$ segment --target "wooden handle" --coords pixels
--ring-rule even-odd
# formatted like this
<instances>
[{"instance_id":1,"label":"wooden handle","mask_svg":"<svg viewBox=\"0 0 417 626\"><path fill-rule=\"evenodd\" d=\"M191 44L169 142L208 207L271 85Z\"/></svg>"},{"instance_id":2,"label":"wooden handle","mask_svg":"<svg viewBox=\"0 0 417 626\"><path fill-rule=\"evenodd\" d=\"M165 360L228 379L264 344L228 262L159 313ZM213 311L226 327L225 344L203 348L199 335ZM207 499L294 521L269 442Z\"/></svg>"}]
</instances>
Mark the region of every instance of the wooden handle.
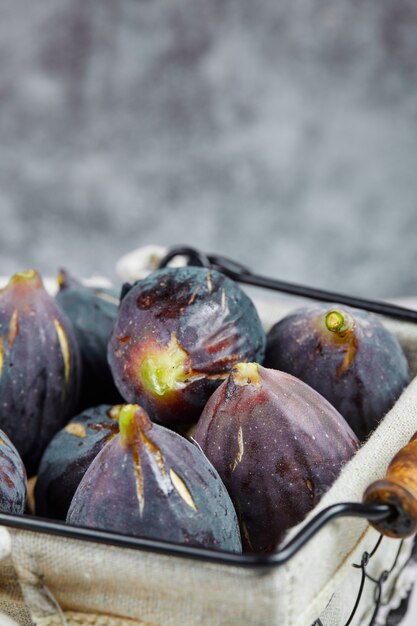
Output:
<instances>
[{"instance_id":1,"label":"wooden handle","mask_svg":"<svg viewBox=\"0 0 417 626\"><path fill-rule=\"evenodd\" d=\"M388 536L398 538L405 538L417 532L417 431L408 444L395 455L388 467L385 478L372 483L366 490L363 496L364 503L388 504L392 506L395 511L392 516L385 520L371 523L381 533Z\"/></svg>"}]
</instances>

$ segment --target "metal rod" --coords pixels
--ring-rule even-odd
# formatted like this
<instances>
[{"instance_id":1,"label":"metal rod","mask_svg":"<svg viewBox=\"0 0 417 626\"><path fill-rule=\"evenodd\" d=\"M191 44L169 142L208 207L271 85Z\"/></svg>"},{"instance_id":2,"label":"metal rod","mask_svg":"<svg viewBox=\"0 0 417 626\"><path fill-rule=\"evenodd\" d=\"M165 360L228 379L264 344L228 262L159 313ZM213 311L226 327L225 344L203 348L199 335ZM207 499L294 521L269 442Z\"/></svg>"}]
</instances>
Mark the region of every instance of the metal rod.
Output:
<instances>
[{"instance_id":1,"label":"metal rod","mask_svg":"<svg viewBox=\"0 0 417 626\"><path fill-rule=\"evenodd\" d=\"M380 521L392 515L393 511L389 505L367 505L359 503L339 503L322 510L305 526L297 534L294 538L275 553L268 555L246 553L242 554L207 549L132 536L96 529L74 526L41 518L0 513L0 525L26 531L50 534L71 539L100 543L125 548L155 552L160 554L190 559L197 559L224 565L229 565L259 569L268 569L276 567L286 562L304 546L320 529L332 519L342 516L349 516L365 518L372 521Z\"/></svg>"},{"instance_id":2,"label":"metal rod","mask_svg":"<svg viewBox=\"0 0 417 626\"><path fill-rule=\"evenodd\" d=\"M267 289L305 298L334 303L338 303L362 309L371 312L384 315L411 322L417 323L417 311L404 307L381 301L367 299L291 283L259 275L252 272L246 267L224 256L203 253L194 248L183 246L170 249L161 261L159 267L164 267L174 258L179 255L188 257L189 264L196 264L206 267L210 267L219 271L236 281L248 285Z\"/></svg>"},{"instance_id":3,"label":"metal rod","mask_svg":"<svg viewBox=\"0 0 417 626\"><path fill-rule=\"evenodd\" d=\"M225 273L235 280L245 284L274 290L306 298L329 302L335 302L362 309L378 314L380 314L411 322L417 323L417 311L385 302L370 300L338 293L293 284L253 274L239 274L226 269Z\"/></svg>"},{"instance_id":4,"label":"metal rod","mask_svg":"<svg viewBox=\"0 0 417 626\"><path fill-rule=\"evenodd\" d=\"M373 505L370 507L361 503L337 503L326 508L319 512L309 523L305 525L295 537L277 552L270 556L269 563L281 564L287 561L296 553L325 525L333 519L343 516L352 517L365 518L369 521L373 521L384 520L396 513L394 509L387 505Z\"/></svg>"}]
</instances>

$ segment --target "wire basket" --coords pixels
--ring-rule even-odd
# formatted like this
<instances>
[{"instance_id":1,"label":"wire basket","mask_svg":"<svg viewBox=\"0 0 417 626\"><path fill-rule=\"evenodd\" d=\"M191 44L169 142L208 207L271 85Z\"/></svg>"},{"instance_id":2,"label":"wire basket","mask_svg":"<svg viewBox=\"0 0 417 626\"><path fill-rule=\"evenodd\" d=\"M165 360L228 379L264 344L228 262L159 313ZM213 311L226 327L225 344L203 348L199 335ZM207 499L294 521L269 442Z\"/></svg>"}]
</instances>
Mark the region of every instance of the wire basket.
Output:
<instances>
[{"instance_id":1,"label":"wire basket","mask_svg":"<svg viewBox=\"0 0 417 626\"><path fill-rule=\"evenodd\" d=\"M417 441L407 442L417 429L417 382L413 380L369 440L345 467L339 479L305 520L289 533L282 547L272 555L236 554L197 548L72 526L35 517L0 514L0 609L23 625L76 624L143 624L159 626L230 626L237 624L252 626L395 626L405 616L417 555L413 538L417 523ZM216 269L243 283L305 298L340 303L379 313L397 335L405 350L413 374L417 374L417 312L386 303L364 300L276 281L255 275L240 265L220 256L209 256L191 248L174 248L161 261L162 267L181 254L190 262ZM396 468L405 455L413 460L416 488L412 476L405 479L406 497L401 499L396 491L373 501L362 501L363 488L386 475L388 481L398 487ZM348 497L348 501L340 500L341 493Z\"/></svg>"}]
</instances>

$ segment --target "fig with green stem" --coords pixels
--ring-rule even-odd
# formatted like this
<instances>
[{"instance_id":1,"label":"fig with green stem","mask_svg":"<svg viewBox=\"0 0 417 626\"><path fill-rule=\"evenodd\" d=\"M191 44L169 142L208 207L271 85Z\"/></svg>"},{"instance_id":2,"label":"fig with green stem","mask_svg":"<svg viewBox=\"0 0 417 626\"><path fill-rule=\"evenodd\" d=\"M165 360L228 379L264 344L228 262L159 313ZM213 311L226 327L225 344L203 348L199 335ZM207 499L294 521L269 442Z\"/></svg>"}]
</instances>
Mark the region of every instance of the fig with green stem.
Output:
<instances>
[{"instance_id":1,"label":"fig with green stem","mask_svg":"<svg viewBox=\"0 0 417 626\"><path fill-rule=\"evenodd\" d=\"M264 356L265 336L259 317L251 300L235 282L216 271L200 267L161 269L134 284L123 297L109 345L108 358L115 382L125 401L141 403L155 421L171 426L197 420L208 398L236 363L242 361L262 361Z\"/></svg>"},{"instance_id":2,"label":"fig with green stem","mask_svg":"<svg viewBox=\"0 0 417 626\"><path fill-rule=\"evenodd\" d=\"M236 552L241 551L241 542L236 514L229 496L218 474L198 447L174 432L152 422L144 409L136 405L124 405L119 414L120 434L107 443L88 468L76 491L67 516L67 523L98 528L145 537L170 541L182 544L214 548Z\"/></svg>"},{"instance_id":3,"label":"fig with green stem","mask_svg":"<svg viewBox=\"0 0 417 626\"><path fill-rule=\"evenodd\" d=\"M297 310L284 318L272 327L267 337L266 366L291 373L313 387L332 403L341 413L361 440L366 438L396 401L409 380L409 370L406 358L396 337L387 330L376 315L346 306L318 304Z\"/></svg>"}]
</instances>

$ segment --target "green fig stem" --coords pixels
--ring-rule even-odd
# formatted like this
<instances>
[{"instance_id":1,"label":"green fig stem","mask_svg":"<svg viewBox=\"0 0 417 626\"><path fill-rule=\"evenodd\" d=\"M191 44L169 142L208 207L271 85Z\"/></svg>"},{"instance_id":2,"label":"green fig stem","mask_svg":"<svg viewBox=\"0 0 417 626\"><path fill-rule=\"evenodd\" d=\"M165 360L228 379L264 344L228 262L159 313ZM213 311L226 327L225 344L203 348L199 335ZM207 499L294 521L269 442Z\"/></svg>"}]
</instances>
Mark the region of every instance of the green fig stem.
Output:
<instances>
[{"instance_id":1,"label":"green fig stem","mask_svg":"<svg viewBox=\"0 0 417 626\"><path fill-rule=\"evenodd\" d=\"M169 344L165 346L150 350L140 364L140 376L144 384L154 395L163 396L176 389L182 388L186 385L185 381L191 376L190 359L188 353L183 349L176 338L175 333L172 333L171 339Z\"/></svg>"},{"instance_id":2,"label":"green fig stem","mask_svg":"<svg viewBox=\"0 0 417 626\"><path fill-rule=\"evenodd\" d=\"M348 331L352 330L353 326L353 321L350 315L340 309L333 309L327 312L325 319L326 328L331 332L335 333L341 337L345 335Z\"/></svg>"},{"instance_id":3,"label":"green fig stem","mask_svg":"<svg viewBox=\"0 0 417 626\"><path fill-rule=\"evenodd\" d=\"M120 441L125 448L137 442L141 434L142 433L152 428L152 423L148 415L144 409L138 405L128 404L121 407L119 414Z\"/></svg>"}]
</instances>

